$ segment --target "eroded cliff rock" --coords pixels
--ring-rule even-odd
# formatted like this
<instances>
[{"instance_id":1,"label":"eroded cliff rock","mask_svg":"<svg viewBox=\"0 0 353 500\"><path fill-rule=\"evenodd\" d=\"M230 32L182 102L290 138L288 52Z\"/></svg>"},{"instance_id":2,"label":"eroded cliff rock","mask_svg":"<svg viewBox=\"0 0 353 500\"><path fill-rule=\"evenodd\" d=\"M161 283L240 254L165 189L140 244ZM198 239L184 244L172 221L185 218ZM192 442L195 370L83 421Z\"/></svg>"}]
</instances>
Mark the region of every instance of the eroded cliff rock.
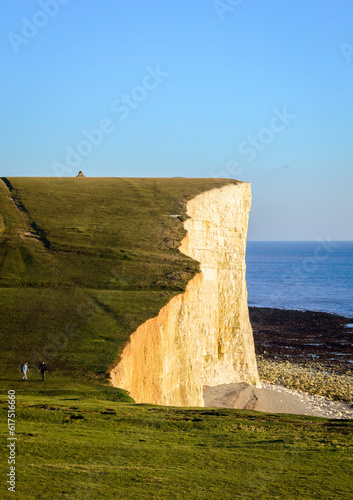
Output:
<instances>
[{"instance_id":1,"label":"eroded cliff rock","mask_svg":"<svg viewBox=\"0 0 353 500\"><path fill-rule=\"evenodd\" d=\"M200 262L200 271L188 284L184 293L173 298L160 312L158 316L147 321L134 332L121 354L119 363L111 372L111 379L114 386L126 389L136 401L166 405L203 406L203 387L236 382L259 384L251 326L249 321L245 275L245 253L248 218L251 202L251 191L249 183L236 183L202 193L187 203L187 212L190 217L185 223L187 234L181 244L180 251Z\"/></svg>"}]
</instances>

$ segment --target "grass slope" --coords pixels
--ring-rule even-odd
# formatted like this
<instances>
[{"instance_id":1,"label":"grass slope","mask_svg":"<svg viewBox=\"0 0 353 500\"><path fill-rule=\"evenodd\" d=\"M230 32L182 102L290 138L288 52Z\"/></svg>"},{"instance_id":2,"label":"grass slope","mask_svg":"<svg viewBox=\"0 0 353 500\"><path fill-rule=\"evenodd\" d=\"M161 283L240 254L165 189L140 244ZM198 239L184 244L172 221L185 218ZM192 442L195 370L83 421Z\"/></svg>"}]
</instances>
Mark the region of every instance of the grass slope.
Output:
<instances>
[{"instance_id":1,"label":"grass slope","mask_svg":"<svg viewBox=\"0 0 353 500\"><path fill-rule=\"evenodd\" d=\"M38 391L35 381L26 394L18 398L17 423L17 494L30 500L47 496L54 499L182 499L312 499L316 498L338 500L351 497L352 439L353 422L333 421L295 416L258 414L250 411L168 408L112 401L110 388L103 388L99 392L69 381L64 392L53 382L50 390ZM7 470L5 463L1 470L1 477L5 477ZM12 498L4 489L3 498Z\"/></svg>"},{"instance_id":2,"label":"grass slope","mask_svg":"<svg viewBox=\"0 0 353 500\"><path fill-rule=\"evenodd\" d=\"M230 181L205 179L53 179L13 178L0 181L0 278L1 404L0 426L2 431L1 498L13 498L7 490L8 457L7 390L16 391L16 493L30 500L46 496L55 499L177 499L181 498L202 499L273 499L349 498L352 490L352 422L277 415L265 415L247 411L168 408L134 404L124 391L108 386L105 376L118 351L138 325L155 314L172 296L181 291L197 269L197 264L176 250L184 234L185 201L204 190L223 185ZM29 383L20 382L19 364L27 358L30 362ZM36 370L36 362L46 359L50 370L43 384Z\"/></svg>"},{"instance_id":3,"label":"grass slope","mask_svg":"<svg viewBox=\"0 0 353 500\"><path fill-rule=\"evenodd\" d=\"M185 202L202 191L226 184L230 180L192 179L93 179L11 178L0 181L0 212L2 216L2 232L0 242L0 315L2 319L0 338L4 351L3 373L13 373L25 357L34 365L43 358L55 369L86 373L90 371L94 377L99 373L105 373L109 365L114 362L119 350L139 324L156 315L172 296L183 291L185 285L197 270L197 263L179 253L177 249L184 234Z\"/></svg>"}]
</instances>

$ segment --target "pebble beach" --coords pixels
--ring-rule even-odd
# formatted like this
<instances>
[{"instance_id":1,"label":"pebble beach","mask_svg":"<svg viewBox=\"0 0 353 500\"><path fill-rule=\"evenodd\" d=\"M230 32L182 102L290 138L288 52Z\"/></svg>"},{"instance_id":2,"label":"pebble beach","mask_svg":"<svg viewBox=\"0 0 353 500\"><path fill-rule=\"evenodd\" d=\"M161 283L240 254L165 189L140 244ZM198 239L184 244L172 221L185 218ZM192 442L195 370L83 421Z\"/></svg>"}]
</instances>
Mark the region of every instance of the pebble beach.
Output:
<instances>
[{"instance_id":1,"label":"pebble beach","mask_svg":"<svg viewBox=\"0 0 353 500\"><path fill-rule=\"evenodd\" d=\"M250 307L250 317L254 334L254 341L262 387L258 388L245 383L225 384L215 387L204 387L205 406L255 410L264 412L298 414L335 419L353 419L353 332L351 327L353 319L327 313L307 311L295 311L267 308Z\"/></svg>"}]
</instances>

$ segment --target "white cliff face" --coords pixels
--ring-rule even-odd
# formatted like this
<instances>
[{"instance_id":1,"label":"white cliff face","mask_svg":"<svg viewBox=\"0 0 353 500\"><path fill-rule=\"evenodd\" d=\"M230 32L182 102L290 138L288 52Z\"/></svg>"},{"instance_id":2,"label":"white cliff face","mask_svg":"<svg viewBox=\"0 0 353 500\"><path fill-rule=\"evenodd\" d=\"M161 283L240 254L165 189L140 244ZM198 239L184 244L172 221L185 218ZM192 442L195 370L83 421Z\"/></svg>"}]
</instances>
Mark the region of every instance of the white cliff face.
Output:
<instances>
[{"instance_id":1,"label":"white cliff face","mask_svg":"<svg viewBox=\"0 0 353 500\"><path fill-rule=\"evenodd\" d=\"M187 212L190 217L185 223L187 235L182 242L180 251L200 262L200 272L188 284L184 293L173 298L160 312L158 316L144 323L131 336L121 355L120 363L111 371L111 379L114 386L126 389L136 401L166 405L203 406L203 387L236 382L259 384L251 326L249 321L245 275L245 253L248 218L251 202L250 183L236 183L202 193L187 203Z\"/></svg>"}]
</instances>

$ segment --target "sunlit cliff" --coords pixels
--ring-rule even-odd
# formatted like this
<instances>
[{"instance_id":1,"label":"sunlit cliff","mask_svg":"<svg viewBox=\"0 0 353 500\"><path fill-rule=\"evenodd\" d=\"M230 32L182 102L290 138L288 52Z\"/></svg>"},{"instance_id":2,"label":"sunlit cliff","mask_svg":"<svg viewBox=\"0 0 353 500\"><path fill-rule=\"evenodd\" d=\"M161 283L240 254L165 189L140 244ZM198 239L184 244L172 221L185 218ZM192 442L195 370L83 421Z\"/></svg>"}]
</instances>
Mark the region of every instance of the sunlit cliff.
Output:
<instances>
[{"instance_id":1,"label":"sunlit cliff","mask_svg":"<svg viewBox=\"0 0 353 500\"><path fill-rule=\"evenodd\" d=\"M120 354L119 362L111 372L111 380L114 386L126 389L136 401L166 405L203 406L203 387L235 382L259 383L254 349L252 329L249 321L245 275L245 254L248 219L251 202L250 184L241 182L204 192L188 202L186 211L190 218L184 223L187 234L180 246L180 251L201 263L200 271L188 284L184 293L174 297L159 313L157 317L148 320L135 331Z\"/></svg>"}]
</instances>

